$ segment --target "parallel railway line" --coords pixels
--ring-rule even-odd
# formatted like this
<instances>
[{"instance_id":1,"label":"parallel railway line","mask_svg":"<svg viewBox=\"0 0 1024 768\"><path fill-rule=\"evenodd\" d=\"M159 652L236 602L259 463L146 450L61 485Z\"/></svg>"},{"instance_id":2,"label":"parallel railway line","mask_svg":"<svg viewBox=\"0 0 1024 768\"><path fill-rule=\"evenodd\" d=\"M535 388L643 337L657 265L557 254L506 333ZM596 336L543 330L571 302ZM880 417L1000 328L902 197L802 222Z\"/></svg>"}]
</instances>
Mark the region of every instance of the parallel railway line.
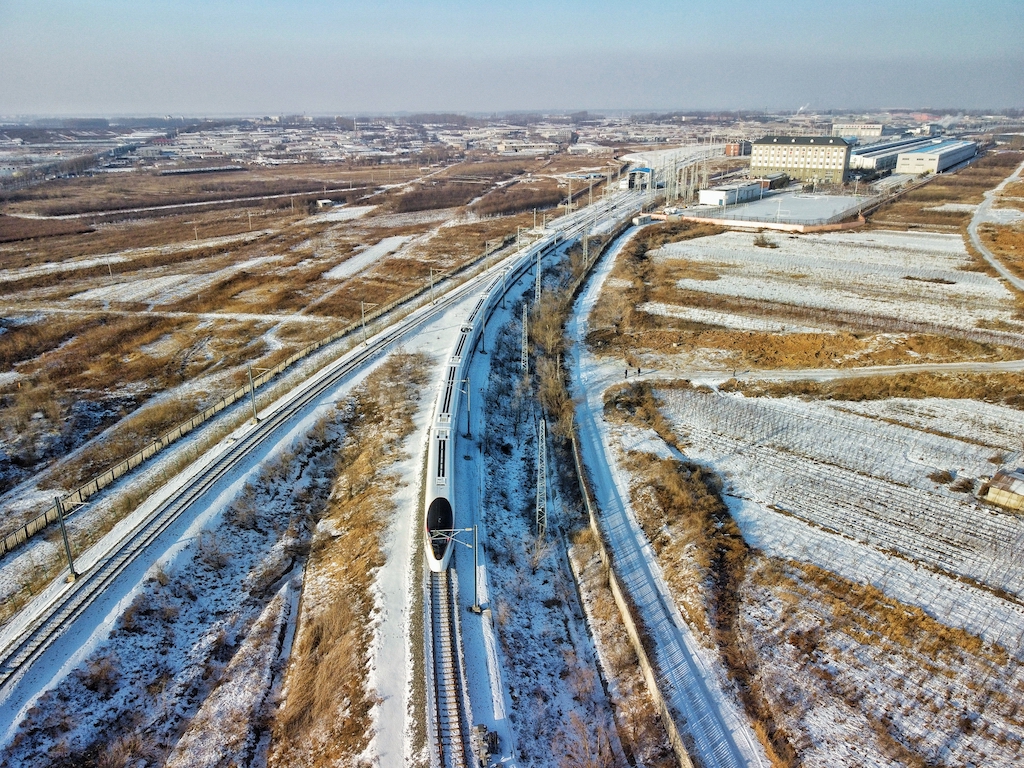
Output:
<instances>
[{"instance_id":1,"label":"parallel railway line","mask_svg":"<svg viewBox=\"0 0 1024 768\"><path fill-rule=\"evenodd\" d=\"M131 568L144 566L147 553L197 503L231 478L251 452L276 441L306 410L340 382L380 356L395 342L418 331L426 322L476 291L505 287L506 279L518 279L530 263L520 250L506 258L505 274L493 266L384 330L294 391L294 396L245 433L130 530L126 530L78 579L47 600L38 600L0 634L0 708L13 715L34 695L18 688L30 669ZM438 642L433 671L439 684L436 697L437 743L444 751L443 766L464 766L473 764L468 750L470 715L459 646L457 594L449 574L434 574L436 584L430 599L438 622L434 635ZM574 215L560 227L566 238L574 238L601 215L623 215L636 196L629 194L602 201L584 215ZM487 322L478 302L472 322Z\"/></svg>"}]
</instances>

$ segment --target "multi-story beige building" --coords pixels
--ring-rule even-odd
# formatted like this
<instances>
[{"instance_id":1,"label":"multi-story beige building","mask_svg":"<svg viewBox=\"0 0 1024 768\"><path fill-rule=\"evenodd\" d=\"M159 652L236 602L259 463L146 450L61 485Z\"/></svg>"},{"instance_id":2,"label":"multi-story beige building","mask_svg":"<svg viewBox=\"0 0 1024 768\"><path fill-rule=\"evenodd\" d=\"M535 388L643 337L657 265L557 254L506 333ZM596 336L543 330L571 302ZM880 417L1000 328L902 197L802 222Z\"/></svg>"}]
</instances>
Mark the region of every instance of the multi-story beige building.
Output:
<instances>
[{"instance_id":1,"label":"multi-story beige building","mask_svg":"<svg viewBox=\"0 0 1024 768\"><path fill-rule=\"evenodd\" d=\"M773 173L784 173L792 179L837 184L844 182L849 167L850 145L842 138L827 136L767 136L752 143L750 172L752 176L766 175Z\"/></svg>"}]
</instances>

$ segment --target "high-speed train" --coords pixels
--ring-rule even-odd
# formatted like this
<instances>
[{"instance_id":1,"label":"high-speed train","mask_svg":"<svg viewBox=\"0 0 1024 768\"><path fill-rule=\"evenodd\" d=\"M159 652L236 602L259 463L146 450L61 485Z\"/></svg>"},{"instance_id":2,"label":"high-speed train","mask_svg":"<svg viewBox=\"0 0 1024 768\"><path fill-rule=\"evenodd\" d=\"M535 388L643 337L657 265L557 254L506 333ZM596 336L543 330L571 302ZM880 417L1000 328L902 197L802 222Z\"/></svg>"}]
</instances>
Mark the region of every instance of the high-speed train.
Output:
<instances>
[{"instance_id":1,"label":"high-speed train","mask_svg":"<svg viewBox=\"0 0 1024 768\"><path fill-rule=\"evenodd\" d=\"M466 391L469 366L473 348L482 332L486 319L500 300L506 283L516 281L537 258L538 250L542 258L551 253L563 240L562 233L556 233L535 244L508 271L494 279L480 298L462 327L454 348L444 368L443 379L431 425L424 499L424 519L427 563L431 571L439 572L447 569L452 555L453 543L460 516L454 506L453 463L454 445L458 431L458 418L461 395ZM470 522L462 515L463 528Z\"/></svg>"}]
</instances>

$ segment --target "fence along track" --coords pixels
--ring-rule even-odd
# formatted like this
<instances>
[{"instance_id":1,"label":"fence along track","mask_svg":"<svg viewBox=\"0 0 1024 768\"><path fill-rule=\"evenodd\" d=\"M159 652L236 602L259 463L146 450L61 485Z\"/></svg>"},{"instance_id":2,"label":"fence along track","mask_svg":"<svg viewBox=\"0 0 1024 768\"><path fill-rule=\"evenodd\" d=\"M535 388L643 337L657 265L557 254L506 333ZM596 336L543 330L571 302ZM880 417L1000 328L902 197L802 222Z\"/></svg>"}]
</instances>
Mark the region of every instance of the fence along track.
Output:
<instances>
[{"instance_id":1,"label":"fence along track","mask_svg":"<svg viewBox=\"0 0 1024 768\"><path fill-rule=\"evenodd\" d=\"M88 499L145 462L166 447L211 419L235 403L250 397L250 387L246 385L235 390L194 416L161 435L135 453L85 483L61 498L67 516ZM325 338L307 345L274 367L253 376L253 389L258 390L290 367L325 347L347 336L354 334L368 322L373 322L403 305L425 294L428 288L420 287L399 298L368 313L361 322L354 322ZM59 519L58 506L54 504L15 530L0 536L0 557L18 547ZM507 245L503 242L499 248L485 252L479 259L454 272L452 278L476 267L489 256ZM470 284L475 276L471 274L462 285Z\"/></svg>"},{"instance_id":2,"label":"fence along track","mask_svg":"<svg viewBox=\"0 0 1024 768\"><path fill-rule=\"evenodd\" d=\"M471 765L467 741L469 730L469 710L456 628L458 604L449 571L430 574L431 586L430 597L432 666L433 670L435 717L435 744L441 768L467 768Z\"/></svg>"},{"instance_id":3,"label":"fence along track","mask_svg":"<svg viewBox=\"0 0 1024 768\"><path fill-rule=\"evenodd\" d=\"M264 418L256 428L248 432L220 457L134 529L111 551L104 555L97 566L86 573L28 621L25 630L9 640L0 650L0 689L8 685L47 650L57 637L79 617L104 591L188 506L231 471L256 446L275 435L279 427L341 380L386 350L390 344L443 311L482 283L472 277L441 299L423 316L409 323L402 321L389 328L366 346L361 346L352 358L305 390L283 408Z\"/></svg>"}]
</instances>

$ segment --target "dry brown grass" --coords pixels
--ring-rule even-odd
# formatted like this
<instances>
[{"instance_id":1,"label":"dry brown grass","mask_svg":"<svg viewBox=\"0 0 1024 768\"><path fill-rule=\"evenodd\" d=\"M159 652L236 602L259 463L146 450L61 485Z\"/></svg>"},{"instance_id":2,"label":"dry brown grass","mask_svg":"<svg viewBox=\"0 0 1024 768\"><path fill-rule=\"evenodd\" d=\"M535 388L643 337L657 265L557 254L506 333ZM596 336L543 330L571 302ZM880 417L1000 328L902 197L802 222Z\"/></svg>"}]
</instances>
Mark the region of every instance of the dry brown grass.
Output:
<instances>
[{"instance_id":1,"label":"dry brown grass","mask_svg":"<svg viewBox=\"0 0 1024 768\"><path fill-rule=\"evenodd\" d=\"M376 700L366 684L366 666L372 634L371 614L374 602L371 590L374 573L384 563L383 536L394 509L392 497L398 481L389 469L401 456L401 444L413 428L412 417L418 405L412 394L427 381L426 361L422 356L398 355L386 363L358 389L346 414L345 439L337 458L338 475L323 520L331 532L314 537L306 573L302 609L285 686L288 693L275 718L269 766L351 761L364 751L371 735L370 712Z\"/></svg>"},{"instance_id":2,"label":"dry brown grass","mask_svg":"<svg viewBox=\"0 0 1024 768\"><path fill-rule=\"evenodd\" d=\"M624 627L608 582L608 571L598 556L598 543L590 527L583 527L573 534L572 558L580 575L579 585L586 598L583 603L594 640L600 652L614 710L619 737L627 753L642 760L645 765L666 766L676 765L665 729L657 715L644 681L632 643Z\"/></svg>"},{"instance_id":3,"label":"dry brown grass","mask_svg":"<svg viewBox=\"0 0 1024 768\"><path fill-rule=\"evenodd\" d=\"M869 224L885 228L920 228L957 229L965 225L971 218L971 212L943 211L926 210L948 203L965 203L974 204L982 202L984 192L998 185L1024 157L1024 153L990 153L972 165L956 173L939 175L920 188L912 191L881 207L869 216Z\"/></svg>"},{"instance_id":4,"label":"dry brown grass","mask_svg":"<svg viewBox=\"0 0 1024 768\"><path fill-rule=\"evenodd\" d=\"M1024 223L1019 222L1011 225L1002 225L987 223L980 226L978 230L982 242L993 252L1000 262L1017 275L1024 277Z\"/></svg>"},{"instance_id":5,"label":"dry brown grass","mask_svg":"<svg viewBox=\"0 0 1024 768\"><path fill-rule=\"evenodd\" d=\"M1011 197L1024 198L1024 181L1018 181L1006 185L1001 194L1002 197Z\"/></svg>"},{"instance_id":6,"label":"dry brown grass","mask_svg":"<svg viewBox=\"0 0 1024 768\"><path fill-rule=\"evenodd\" d=\"M751 577L745 587L745 601L756 601L763 616L757 625L745 620L745 640L752 653L775 659L776 666L765 672L771 698L786 709L786 717L802 744L812 736L803 732L806 723L820 717L818 703L824 695L837 714L848 708L869 725L860 737L898 764L917 766L936 765L935 747L921 745L922 714L911 714L907 708L935 708L935 692L921 681L930 678L947 691L942 707L930 709L935 715L923 714L925 730L940 729L952 739L978 733L974 746L980 755L994 743L1007 745L1005 730L1020 732L1021 708L1006 703L1020 697L1020 678L1013 675L1016 664L999 646L987 645L970 632L944 625L916 607L900 603L873 586L852 582L814 565L758 555L752 560ZM949 699L950 687L957 693Z\"/></svg>"},{"instance_id":7,"label":"dry brown grass","mask_svg":"<svg viewBox=\"0 0 1024 768\"><path fill-rule=\"evenodd\" d=\"M540 178L499 187L490 192L471 206L471 210L481 215L510 214L536 209L543 210L557 205L564 197L557 184L553 179Z\"/></svg>"},{"instance_id":8,"label":"dry brown grass","mask_svg":"<svg viewBox=\"0 0 1024 768\"><path fill-rule=\"evenodd\" d=\"M655 552L678 605L690 625L715 645L730 677L736 680L740 698L774 767L798 765L799 760L787 733L783 730L758 683L756 659L743 649L738 635L740 587L745 578L750 551L721 496L721 481L712 471L695 463L637 453L626 456L626 465L632 474L631 505ZM623 419L666 435L670 444L678 444L651 388L642 382L616 388L606 395L606 418Z\"/></svg>"},{"instance_id":9,"label":"dry brown grass","mask_svg":"<svg viewBox=\"0 0 1024 768\"><path fill-rule=\"evenodd\" d=\"M723 388L727 391L741 391L750 396L782 397L795 395L808 398L856 401L897 398L923 398L927 397L982 400L989 402L998 402L1024 410L1024 374L1016 373L906 373L886 376L869 376L823 382L806 381L792 382L728 382Z\"/></svg>"},{"instance_id":10,"label":"dry brown grass","mask_svg":"<svg viewBox=\"0 0 1024 768\"><path fill-rule=\"evenodd\" d=\"M52 221L25 219L0 214L0 243L39 238L46 238L71 234L79 234L91 231L92 225L78 221Z\"/></svg>"},{"instance_id":11,"label":"dry brown grass","mask_svg":"<svg viewBox=\"0 0 1024 768\"><path fill-rule=\"evenodd\" d=\"M322 165L293 165L270 168L251 168L245 172L160 176L156 171L142 170L124 174L106 174L68 179L59 179L6 194L5 199L11 210L55 215L140 207L202 202L265 195L308 193L313 197L321 197L325 188L364 187L368 185L409 180L418 174L418 169L397 167L385 171Z\"/></svg>"}]
</instances>

